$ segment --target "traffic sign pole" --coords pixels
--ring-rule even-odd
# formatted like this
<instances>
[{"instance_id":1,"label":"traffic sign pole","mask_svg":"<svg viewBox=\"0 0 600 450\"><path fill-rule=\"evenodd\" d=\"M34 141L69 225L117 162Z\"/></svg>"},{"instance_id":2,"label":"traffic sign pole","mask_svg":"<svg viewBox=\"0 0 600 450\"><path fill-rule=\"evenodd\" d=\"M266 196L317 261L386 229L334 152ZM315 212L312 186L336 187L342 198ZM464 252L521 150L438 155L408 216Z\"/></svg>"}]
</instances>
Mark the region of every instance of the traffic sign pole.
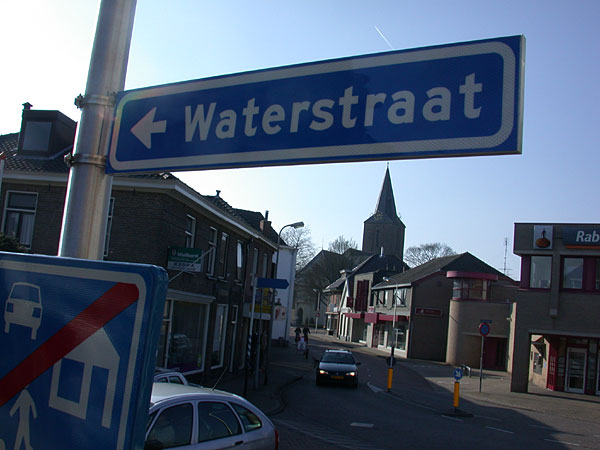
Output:
<instances>
[{"instance_id":1,"label":"traffic sign pole","mask_svg":"<svg viewBox=\"0 0 600 450\"><path fill-rule=\"evenodd\" d=\"M136 5L136 0L102 0L100 7L85 94L76 98L76 105L82 109L77 138L77 143L70 161L71 167L69 177L59 248L59 256L64 256L98 260L102 259L110 194L112 189L112 177L105 173L106 159L110 137L110 132L114 107L113 93L124 89L126 70Z\"/></svg>"},{"instance_id":2,"label":"traffic sign pole","mask_svg":"<svg viewBox=\"0 0 600 450\"><path fill-rule=\"evenodd\" d=\"M483 367L483 359L484 347L485 337L490 333L490 328L489 321L482 321L479 326L479 331L482 338L481 342L480 363L480 373L479 388L479 392L483 391L482 390Z\"/></svg>"}]
</instances>

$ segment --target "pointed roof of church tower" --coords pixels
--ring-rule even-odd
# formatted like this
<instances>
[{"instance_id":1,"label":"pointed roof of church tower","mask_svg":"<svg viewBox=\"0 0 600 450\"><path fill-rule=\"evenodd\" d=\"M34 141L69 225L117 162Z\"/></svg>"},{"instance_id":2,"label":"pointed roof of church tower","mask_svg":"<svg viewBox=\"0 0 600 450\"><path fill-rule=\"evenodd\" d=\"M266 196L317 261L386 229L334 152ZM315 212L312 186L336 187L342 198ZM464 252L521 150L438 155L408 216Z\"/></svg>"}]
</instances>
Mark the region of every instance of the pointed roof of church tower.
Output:
<instances>
[{"instance_id":1,"label":"pointed roof of church tower","mask_svg":"<svg viewBox=\"0 0 600 450\"><path fill-rule=\"evenodd\" d=\"M375 212L370 218L365 221L365 223L396 223L401 221L397 214L389 170L389 166L388 166L385 174L383 183Z\"/></svg>"}]
</instances>

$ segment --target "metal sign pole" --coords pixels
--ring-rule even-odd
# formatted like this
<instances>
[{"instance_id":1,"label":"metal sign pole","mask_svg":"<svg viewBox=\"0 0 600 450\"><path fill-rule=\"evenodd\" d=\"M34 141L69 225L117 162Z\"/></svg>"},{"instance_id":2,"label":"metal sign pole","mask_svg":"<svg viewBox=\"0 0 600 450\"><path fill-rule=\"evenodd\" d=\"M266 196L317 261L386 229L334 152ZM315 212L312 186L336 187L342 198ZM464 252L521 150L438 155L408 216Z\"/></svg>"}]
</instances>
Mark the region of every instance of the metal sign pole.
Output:
<instances>
[{"instance_id":1,"label":"metal sign pole","mask_svg":"<svg viewBox=\"0 0 600 450\"><path fill-rule=\"evenodd\" d=\"M484 343L485 337L486 336L482 335L481 343L480 362L480 373L479 388L479 392L482 392L482 387L483 367L483 361Z\"/></svg>"},{"instance_id":2,"label":"metal sign pole","mask_svg":"<svg viewBox=\"0 0 600 450\"><path fill-rule=\"evenodd\" d=\"M59 248L59 256L75 257L89 259L102 259L110 194L112 189L112 177L105 173L114 105L114 93L124 89L126 71L136 5L136 0L102 0L100 8L87 81L85 96L79 96L76 100L76 104L82 111L75 150L68 163L72 165L70 171Z\"/></svg>"}]
</instances>

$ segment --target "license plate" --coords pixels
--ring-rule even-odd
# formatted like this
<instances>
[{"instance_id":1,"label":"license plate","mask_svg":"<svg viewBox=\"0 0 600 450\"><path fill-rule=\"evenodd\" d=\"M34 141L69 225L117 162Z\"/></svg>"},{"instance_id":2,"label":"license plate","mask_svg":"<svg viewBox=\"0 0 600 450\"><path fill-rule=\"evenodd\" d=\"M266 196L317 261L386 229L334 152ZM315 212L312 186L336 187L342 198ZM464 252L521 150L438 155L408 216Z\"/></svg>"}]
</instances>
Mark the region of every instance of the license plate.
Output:
<instances>
[{"instance_id":1,"label":"license plate","mask_svg":"<svg viewBox=\"0 0 600 450\"><path fill-rule=\"evenodd\" d=\"M330 379L341 380L345 378L343 376L335 375L330 377L332 378Z\"/></svg>"}]
</instances>

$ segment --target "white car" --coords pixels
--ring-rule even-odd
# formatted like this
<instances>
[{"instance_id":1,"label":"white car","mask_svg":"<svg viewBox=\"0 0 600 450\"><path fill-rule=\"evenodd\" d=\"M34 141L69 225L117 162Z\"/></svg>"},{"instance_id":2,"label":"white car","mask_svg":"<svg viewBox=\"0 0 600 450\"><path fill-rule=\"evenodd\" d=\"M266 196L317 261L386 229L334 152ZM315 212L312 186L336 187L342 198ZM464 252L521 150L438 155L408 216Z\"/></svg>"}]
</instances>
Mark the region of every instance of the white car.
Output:
<instances>
[{"instance_id":1,"label":"white car","mask_svg":"<svg viewBox=\"0 0 600 450\"><path fill-rule=\"evenodd\" d=\"M31 339L35 340L37 336L37 331L41 324L43 308L41 303L40 288L30 283L22 282L15 282L12 286L11 291L5 305L4 319L5 321L4 333L9 333L11 324L15 324L27 327L31 329Z\"/></svg>"},{"instance_id":2,"label":"white car","mask_svg":"<svg viewBox=\"0 0 600 450\"><path fill-rule=\"evenodd\" d=\"M206 450L221 449L233 447L243 449L278 449L278 432L268 417L256 407L242 397L227 392L206 388L159 382L153 384L146 434L144 450L152 450L177 448L181 450Z\"/></svg>"},{"instance_id":3,"label":"white car","mask_svg":"<svg viewBox=\"0 0 600 450\"><path fill-rule=\"evenodd\" d=\"M166 369L155 368L154 382L173 383L184 385L189 385L188 381L182 373L177 371L173 371Z\"/></svg>"}]
</instances>

